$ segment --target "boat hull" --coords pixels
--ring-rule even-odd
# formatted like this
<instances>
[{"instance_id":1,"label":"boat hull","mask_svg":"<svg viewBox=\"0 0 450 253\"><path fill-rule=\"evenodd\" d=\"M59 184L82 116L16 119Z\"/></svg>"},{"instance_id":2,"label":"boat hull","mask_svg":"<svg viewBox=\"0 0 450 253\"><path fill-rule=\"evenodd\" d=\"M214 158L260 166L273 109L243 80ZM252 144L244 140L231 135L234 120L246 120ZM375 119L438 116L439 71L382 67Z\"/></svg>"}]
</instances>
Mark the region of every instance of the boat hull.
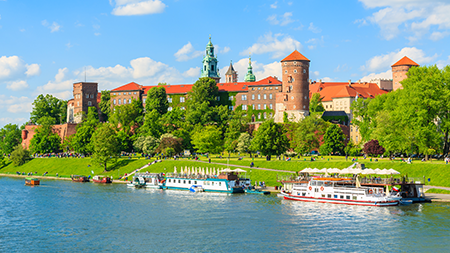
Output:
<instances>
[{"instance_id":1,"label":"boat hull","mask_svg":"<svg viewBox=\"0 0 450 253\"><path fill-rule=\"evenodd\" d=\"M317 202L322 203L341 204L350 205L371 206L377 206L381 207L386 206L395 206L399 205L399 201L398 200L386 201L382 201L360 200L339 199L331 198L320 198L304 196L297 196L289 194L288 195L284 195L284 199L291 200L309 202Z\"/></svg>"},{"instance_id":2,"label":"boat hull","mask_svg":"<svg viewBox=\"0 0 450 253\"><path fill-rule=\"evenodd\" d=\"M25 185L32 186L40 185L40 180L36 179L26 179L25 181Z\"/></svg>"}]
</instances>

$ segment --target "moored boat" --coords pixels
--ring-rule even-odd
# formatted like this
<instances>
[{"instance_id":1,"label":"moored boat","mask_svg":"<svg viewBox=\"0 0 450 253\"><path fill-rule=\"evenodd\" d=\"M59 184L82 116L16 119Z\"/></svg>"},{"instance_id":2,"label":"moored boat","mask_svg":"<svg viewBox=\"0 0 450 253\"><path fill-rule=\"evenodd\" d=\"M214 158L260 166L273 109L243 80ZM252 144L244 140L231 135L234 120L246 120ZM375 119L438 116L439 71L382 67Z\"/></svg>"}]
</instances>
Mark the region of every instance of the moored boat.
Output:
<instances>
[{"instance_id":1,"label":"moored boat","mask_svg":"<svg viewBox=\"0 0 450 253\"><path fill-rule=\"evenodd\" d=\"M93 177L93 182L96 183L112 183L112 181L110 177L106 176L97 175Z\"/></svg>"},{"instance_id":2,"label":"moored boat","mask_svg":"<svg viewBox=\"0 0 450 253\"><path fill-rule=\"evenodd\" d=\"M301 182L293 184L292 190L283 194L284 199L311 202L354 205L371 206L394 206L398 205L401 199L400 195L395 195L384 191L385 188L361 186L357 179L355 183L352 179L346 178L326 178L314 177L306 182Z\"/></svg>"},{"instance_id":3,"label":"moored boat","mask_svg":"<svg viewBox=\"0 0 450 253\"><path fill-rule=\"evenodd\" d=\"M36 185L40 185L40 180L36 178L32 178L28 177L26 178L25 179L25 185L33 186Z\"/></svg>"},{"instance_id":4,"label":"moored boat","mask_svg":"<svg viewBox=\"0 0 450 253\"><path fill-rule=\"evenodd\" d=\"M260 189L256 189L256 188L251 186L249 187L244 189L245 193L251 194L255 194L266 195L271 193L269 191L265 191Z\"/></svg>"},{"instance_id":5,"label":"moored boat","mask_svg":"<svg viewBox=\"0 0 450 253\"><path fill-rule=\"evenodd\" d=\"M71 175L71 178L73 182L89 182L89 178L85 176L79 175Z\"/></svg>"},{"instance_id":6,"label":"moored boat","mask_svg":"<svg viewBox=\"0 0 450 253\"><path fill-rule=\"evenodd\" d=\"M133 178L132 182L127 184L128 187L142 188L157 189L161 189L163 184L165 180L162 174L154 173L136 173L133 177Z\"/></svg>"}]
</instances>

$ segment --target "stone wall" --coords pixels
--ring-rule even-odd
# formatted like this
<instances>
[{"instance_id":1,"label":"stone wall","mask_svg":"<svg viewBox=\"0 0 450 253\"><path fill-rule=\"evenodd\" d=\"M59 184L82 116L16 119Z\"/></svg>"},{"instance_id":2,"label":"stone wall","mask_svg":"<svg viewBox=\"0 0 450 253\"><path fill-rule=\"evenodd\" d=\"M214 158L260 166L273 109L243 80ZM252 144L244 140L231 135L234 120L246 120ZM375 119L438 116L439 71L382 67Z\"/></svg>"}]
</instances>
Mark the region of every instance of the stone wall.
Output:
<instances>
[{"instance_id":1,"label":"stone wall","mask_svg":"<svg viewBox=\"0 0 450 253\"><path fill-rule=\"evenodd\" d=\"M53 132L58 134L59 135L61 139L61 143L69 136L75 134L76 132L76 128L77 124L73 123L65 123L67 124L55 125L52 128ZM22 130L22 146L27 149L29 149L31 139L32 139L35 134L37 128L41 127L37 125L26 125L24 130Z\"/></svg>"}]
</instances>

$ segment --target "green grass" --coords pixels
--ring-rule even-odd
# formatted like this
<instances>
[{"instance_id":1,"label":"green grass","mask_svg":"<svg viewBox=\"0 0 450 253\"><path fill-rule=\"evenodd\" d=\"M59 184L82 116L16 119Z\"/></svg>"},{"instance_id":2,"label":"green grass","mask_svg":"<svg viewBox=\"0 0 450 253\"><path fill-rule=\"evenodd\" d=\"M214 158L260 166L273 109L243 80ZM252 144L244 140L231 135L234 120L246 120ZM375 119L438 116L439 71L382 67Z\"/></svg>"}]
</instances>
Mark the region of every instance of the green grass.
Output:
<instances>
[{"instance_id":1,"label":"green grass","mask_svg":"<svg viewBox=\"0 0 450 253\"><path fill-rule=\"evenodd\" d=\"M450 194L450 191L448 190L433 188L430 189L429 189L425 192L428 193L444 194Z\"/></svg>"},{"instance_id":2,"label":"green grass","mask_svg":"<svg viewBox=\"0 0 450 253\"><path fill-rule=\"evenodd\" d=\"M70 177L71 174L86 175L93 175L91 171L97 174L112 176L116 179L120 176L139 168L154 160L120 158L115 165L108 165L108 172L103 172L103 168L95 163L89 158L36 158L17 168L10 163L0 169L0 173L9 174L15 174L16 171L28 173L29 172L36 172L40 175L47 171L49 176L55 176L57 172L61 177ZM345 168L352 164L350 157L348 162L344 157L318 157L316 161L311 162L309 157L292 159L292 161L286 161L278 160L273 157L271 161L266 161L265 158L253 158L245 157L241 160L236 156L221 159L215 156L211 156L211 161L226 164L230 164L242 166L249 166L252 161L256 167L251 168L242 168L247 171L247 176L253 181L265 181L266 185L270 186L281 185L277 181L277 176L292 175L281 171L293 171L297 172L308 167L321 169L324 168ZM424 177L426 179L431 178L429 183L427 179L425 183L429 185L442 186L450 187L450 166L441 161L424 162L414 161L411 165L398 160L392 161L385 159L381 159L377 162L373 161L369 159L359 159L359 162L364 163L367 168L394 169L416 180L424 181ZM225 168L227 165L220 165L200 163L187 159L174 160L170 159L153 165L144 170L155 173L166 172L172 172L175 165L179 170L182 166L195 167L205 167ZM277 170L281 170L280 172L259 170L257 167ZM206 161L208 158L201 156L199 160Z\"/></svg>"}]
</instances>

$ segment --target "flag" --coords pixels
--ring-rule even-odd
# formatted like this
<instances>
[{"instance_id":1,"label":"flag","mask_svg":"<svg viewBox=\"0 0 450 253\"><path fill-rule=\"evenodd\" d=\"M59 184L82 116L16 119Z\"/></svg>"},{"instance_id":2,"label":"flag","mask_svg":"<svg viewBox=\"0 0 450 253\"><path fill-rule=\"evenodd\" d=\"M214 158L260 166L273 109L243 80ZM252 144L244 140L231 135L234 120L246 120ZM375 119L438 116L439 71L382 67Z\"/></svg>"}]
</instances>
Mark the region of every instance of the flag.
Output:
<instances>
[{"instance_id":1,"label":"flag","mask_svg":"<svg viewBox=\"0 0 450 253\"><path fill-rule=\"evenodd\" d=\"M394 187L392 189L396 192L400 191L398 190L400 189L396 186L392 186Z\"/></svg>"}]
</instances>

